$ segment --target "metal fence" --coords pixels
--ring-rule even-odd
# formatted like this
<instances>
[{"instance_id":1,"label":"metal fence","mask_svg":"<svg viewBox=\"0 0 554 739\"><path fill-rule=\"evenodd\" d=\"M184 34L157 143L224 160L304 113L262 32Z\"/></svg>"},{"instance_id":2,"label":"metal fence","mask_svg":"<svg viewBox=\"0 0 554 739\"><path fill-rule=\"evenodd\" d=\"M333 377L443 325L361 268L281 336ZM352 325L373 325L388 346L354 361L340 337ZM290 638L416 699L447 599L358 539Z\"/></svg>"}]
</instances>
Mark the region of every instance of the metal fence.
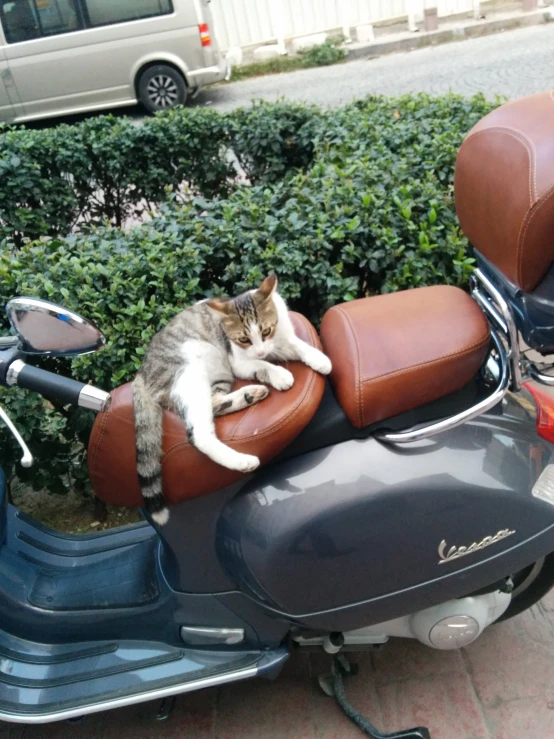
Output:
<instances>
[{"instance_id":1,"label":"metal fence","mask_svg":"<svg viewBox=\"0 0 554 739\"><path fill-rule=\"evenodd\" d=\"M288 39L311 34L411 16L418 20L422 19L424 7L438 7L439 17L472 11L476 6L475 0L212 0L211 6L214 16L216 33L221 47L225 50L234 46L247 47L275 42L280 38Z\"/></svg>"}]
</instances>

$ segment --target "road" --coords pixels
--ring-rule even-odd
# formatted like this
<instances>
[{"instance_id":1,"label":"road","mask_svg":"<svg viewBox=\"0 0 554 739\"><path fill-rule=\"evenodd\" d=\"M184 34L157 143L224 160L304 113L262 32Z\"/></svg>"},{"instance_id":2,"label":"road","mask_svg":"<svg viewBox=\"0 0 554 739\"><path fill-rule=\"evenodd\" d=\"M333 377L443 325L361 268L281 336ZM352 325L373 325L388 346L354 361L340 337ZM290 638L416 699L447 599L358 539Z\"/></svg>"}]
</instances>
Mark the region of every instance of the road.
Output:
<instances>
[{"instance_id":1,"label":"road","mask_svg":"<svg viewBox=\"0 0 554 739\"><path fill-rule=\"evenodd\" d=\"M436 94L452 91L466 95L482 92L492 97L497 94L515 98L554 87L554 23L506 32L495 35L432 47L410 52L384 56L379 59L354 61L338 65L252 79L204 89L193 103L200 106L209 105L223 111L247 105L255 98L275 100L281 97L301 102L315 103L325 107L338 106L372 93L392 95L421 91Z\"/></svg>"}]
</instances>

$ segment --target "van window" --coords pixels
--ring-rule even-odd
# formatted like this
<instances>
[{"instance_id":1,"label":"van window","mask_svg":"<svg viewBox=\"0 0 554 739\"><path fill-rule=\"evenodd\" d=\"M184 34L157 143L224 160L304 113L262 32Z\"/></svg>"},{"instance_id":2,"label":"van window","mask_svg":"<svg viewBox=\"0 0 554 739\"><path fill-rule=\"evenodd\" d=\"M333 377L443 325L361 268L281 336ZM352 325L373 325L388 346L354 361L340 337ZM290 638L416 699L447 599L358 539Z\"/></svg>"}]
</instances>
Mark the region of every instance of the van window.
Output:
<instances>
[{"instance_id":1,"label":"van window","mask_svg":"<svg viewBox=\"0 0 554 739\"><path fill-rule=\"evenodd\" d=\"M3 2L1 6L1 16L7 43L16 43L27 40L37 38L41 35L36 12L32 0L12 0L9 2Z\"/></svg>"},{"instance_id":2,"label":"van window","mask_svg":"<svg viewBox=\"0 0 554 739\"><path fill-rule=\"evenodd\" d=\"M105 25L172 13L173 9L171 0L84 0L90 25L95 26Z\"/></svg>"},{"instance_id":3,"label":"van window","mask_svg":"<svg viewBox=\"0 0 554 739\"><path fill-rule=\"evenodd\" d=\"M40 25L43 35L51 35L64 33L80 29L82 26L77 7L77 0L35 0Z\"/></svg>"},{"instance_id":4,"label":"van window","mask_svg":"<svg viewBox=\"0 0 554 739\"><path fill-rule=\"evenodd\" d=\"M9 0L0 3L0 15L7 42L11 44L52 35L65 33L82 28L82 22L76 6L76 0Z\"/></svg>"}]
</instances>

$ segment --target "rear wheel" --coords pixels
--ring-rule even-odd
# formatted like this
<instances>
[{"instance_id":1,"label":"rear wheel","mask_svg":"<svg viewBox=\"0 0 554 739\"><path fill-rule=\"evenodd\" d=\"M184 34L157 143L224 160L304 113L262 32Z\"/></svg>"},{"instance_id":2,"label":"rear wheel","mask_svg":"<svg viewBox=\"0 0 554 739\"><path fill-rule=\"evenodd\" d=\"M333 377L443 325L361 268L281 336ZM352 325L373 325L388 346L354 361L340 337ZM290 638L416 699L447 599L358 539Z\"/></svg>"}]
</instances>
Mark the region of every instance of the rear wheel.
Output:
<instances>
[{"instance_id":1,"label":"rear wheel","mask_svg":"<svg viewBox=\"0 0 554 739\"><path fill-rule=\"evenodd\" d=\"M187 97L186 83L180 72L167 65L159 64L149 68L141 75L138 86L138 92L139 100L149 112L155 112L172 108L178 105L184 105Z\"/></svg>"},{"instance_id":2,"label":"rear wheel","mask_svg":"<svg viewBox=\"0 0 554 739\"><path fill-rule=\"evenodd\" d=\"M517 573L514 577L514 588L510 605L497 622L504 621L520 614L540 601L554 586L554 552Z\"/></svg>"}]
</instances>

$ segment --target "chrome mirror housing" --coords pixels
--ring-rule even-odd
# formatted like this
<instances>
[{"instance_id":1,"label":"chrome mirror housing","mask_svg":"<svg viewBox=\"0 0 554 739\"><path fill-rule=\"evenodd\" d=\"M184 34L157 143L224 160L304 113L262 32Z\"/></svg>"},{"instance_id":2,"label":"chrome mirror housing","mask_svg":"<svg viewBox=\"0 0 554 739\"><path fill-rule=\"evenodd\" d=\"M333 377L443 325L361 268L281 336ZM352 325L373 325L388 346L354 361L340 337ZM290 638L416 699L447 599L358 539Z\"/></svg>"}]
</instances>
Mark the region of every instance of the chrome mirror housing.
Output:
<instances>
[{"instance_id":1,"label":"chrome mirror housing","mask_svg":"<svg viewBox=\"0 0 554 739\"><path fill-rule=\"evenodd\" d=\"M37 354L55 356L75 356L93 352L105 345L105 338L99 329L92 323L70 310L44 300L28 297L18 297L9 301L6 308L10 323L19 338L19 347L25 354Z\"/></svg>"}]
</instances>

